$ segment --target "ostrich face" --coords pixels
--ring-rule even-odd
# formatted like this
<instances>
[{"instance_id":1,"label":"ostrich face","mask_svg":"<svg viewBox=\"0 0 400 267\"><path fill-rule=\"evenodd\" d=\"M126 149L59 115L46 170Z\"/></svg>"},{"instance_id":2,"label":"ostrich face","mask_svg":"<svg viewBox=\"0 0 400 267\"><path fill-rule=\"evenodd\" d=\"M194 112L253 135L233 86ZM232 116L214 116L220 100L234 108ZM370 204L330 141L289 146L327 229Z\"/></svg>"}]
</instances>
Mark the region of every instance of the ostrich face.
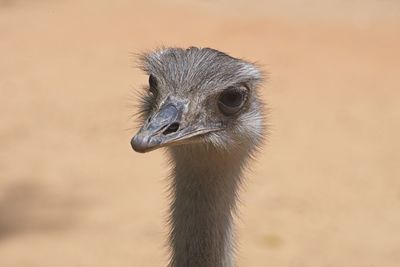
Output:
<instances>
[{"instance_id":1,"label":"ostrich face","mask_svg":"<svg viewBox=\"0 0 400 267\"><path fill-rule=\"evenodd\" d=\"M201 143L224 149L232 148L244 143L257 144L262 139L263 129L263 119L262 104L255 90L261 79L260 71L252 64L212 49L206 48L192 48L187 49L171 48L144 55L141 59L141 67L149 76L149 83L141 99L140 113L143 120L141 130L132 138L131 145L136 152L147 152L162 147L183 144Z\"/></svg>"}]
</instances>

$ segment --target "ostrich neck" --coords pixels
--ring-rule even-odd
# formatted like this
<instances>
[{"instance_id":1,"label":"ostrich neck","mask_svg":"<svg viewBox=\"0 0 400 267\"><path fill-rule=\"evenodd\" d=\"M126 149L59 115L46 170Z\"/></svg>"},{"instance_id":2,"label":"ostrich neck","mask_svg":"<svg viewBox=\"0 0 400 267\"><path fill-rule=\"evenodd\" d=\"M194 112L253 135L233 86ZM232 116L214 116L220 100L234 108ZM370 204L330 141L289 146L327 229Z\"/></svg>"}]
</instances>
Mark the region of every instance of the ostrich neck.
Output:
<instances>
[{"instance_id":1,"label":"ostrich neck","mask_svg":"<svg viewBox=\"0 0 400 267\"><path fill-rule=\"evenodd\" d=\"M233 154L207 150L203 147L199 149L178 148L172 153L175 164L173 186L173 196L171 208L171 234L170 239L172 250L170 267L234 267L233 250L233 219L237 193L245 155L237 152Z\"/></svg>"}]
</instances>

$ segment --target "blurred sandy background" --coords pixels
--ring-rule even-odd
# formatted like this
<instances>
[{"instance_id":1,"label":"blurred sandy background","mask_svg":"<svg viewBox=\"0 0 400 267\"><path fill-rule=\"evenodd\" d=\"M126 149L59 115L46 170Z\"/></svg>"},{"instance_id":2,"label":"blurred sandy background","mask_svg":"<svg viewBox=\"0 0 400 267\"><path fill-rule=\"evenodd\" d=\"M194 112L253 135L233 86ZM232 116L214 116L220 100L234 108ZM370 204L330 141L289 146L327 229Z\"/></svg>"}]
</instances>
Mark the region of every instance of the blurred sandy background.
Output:
<instances>
[{"instance_id":1,"label":"blurred sandy background","mask_svg":"<svg viewBox=\"0 0 400 267\"><path fill-rule=\"evenodd\" d=\"M389 1L275 1L154 1L0 0L0 267L165 266L167 257L165 245L166 184L167 164L161 151L143 155L134 153L128 145L136 123L129 117L135 112L133 92L147 81L147 77L132 67L132 53L155 48L161 45L208 46L260 63L271 75L262 92L271 109L269 119L272 126L268 143L255 164L243 194L242 217L237 226L240 244L238 267L317 267L324 266L379 267L400 266L400 1Z\"/></svg>"}]
</instances>

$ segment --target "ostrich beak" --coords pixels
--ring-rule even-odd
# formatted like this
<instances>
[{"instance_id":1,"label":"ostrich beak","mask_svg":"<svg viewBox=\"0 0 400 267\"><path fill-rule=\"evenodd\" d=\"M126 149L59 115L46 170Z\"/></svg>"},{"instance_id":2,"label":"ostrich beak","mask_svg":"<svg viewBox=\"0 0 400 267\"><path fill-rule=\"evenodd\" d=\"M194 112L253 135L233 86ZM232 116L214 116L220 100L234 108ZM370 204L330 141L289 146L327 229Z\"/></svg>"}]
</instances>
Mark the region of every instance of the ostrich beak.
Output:
<instances>
[{"instance_id":1,"label":"ostrich beak","mask_svg":"<svg viewBox=\"0 0 400 267\"><path fill-rule=\"evenodd\" d=\"M178 130L181 116L182 114L183 106L178 107L171 103L169 103L160 108L160 109L157 113L147 119L145 123L136 135L131 139L131 145L134 150L138 152L144 153L157 148L161 145L166 143L167 136Z\"/></svg>"},{"instance_id":2,"label":"ostrich beak","mask_svg":"<svg viewBox=\"0 0 400 267\"><path fill-rule=\"evenodd\" d=\"M134 137L132 138L131 143L132 148L137 152L144 153L163 147L174 144L180 143L192 137L201 135L210 132L220 130L220 127L207 127L201 126L201 123L195 123L181 128L181 119L184 112L184 103L173 103L169 102L162 106L157 112L147 119L145 123Z\"/></svg>"}]
</instances>

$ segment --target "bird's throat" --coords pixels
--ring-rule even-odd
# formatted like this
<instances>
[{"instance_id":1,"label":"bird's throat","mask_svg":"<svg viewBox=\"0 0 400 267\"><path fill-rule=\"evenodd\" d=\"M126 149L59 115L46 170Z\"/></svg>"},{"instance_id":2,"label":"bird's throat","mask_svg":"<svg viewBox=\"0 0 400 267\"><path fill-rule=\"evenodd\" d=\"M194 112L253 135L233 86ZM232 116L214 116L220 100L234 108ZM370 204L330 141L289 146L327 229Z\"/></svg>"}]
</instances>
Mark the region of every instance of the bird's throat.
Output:
<instances>
[{"instance_id":1,"label":"bird's throat","mask_svg":"<svg viewBox=\"0 0 400 267\"><path fill-rule=\"evenodd\" d=\"M178 148L171 152L175 164L172 189L173 193L171 209L171 231L170 240L172 252L170 267L234 267L233 246L233 220L237 193L243 165L245 160L244 155L206 151L202 149L195 149Z\"/></svg>"}]
</instances>

